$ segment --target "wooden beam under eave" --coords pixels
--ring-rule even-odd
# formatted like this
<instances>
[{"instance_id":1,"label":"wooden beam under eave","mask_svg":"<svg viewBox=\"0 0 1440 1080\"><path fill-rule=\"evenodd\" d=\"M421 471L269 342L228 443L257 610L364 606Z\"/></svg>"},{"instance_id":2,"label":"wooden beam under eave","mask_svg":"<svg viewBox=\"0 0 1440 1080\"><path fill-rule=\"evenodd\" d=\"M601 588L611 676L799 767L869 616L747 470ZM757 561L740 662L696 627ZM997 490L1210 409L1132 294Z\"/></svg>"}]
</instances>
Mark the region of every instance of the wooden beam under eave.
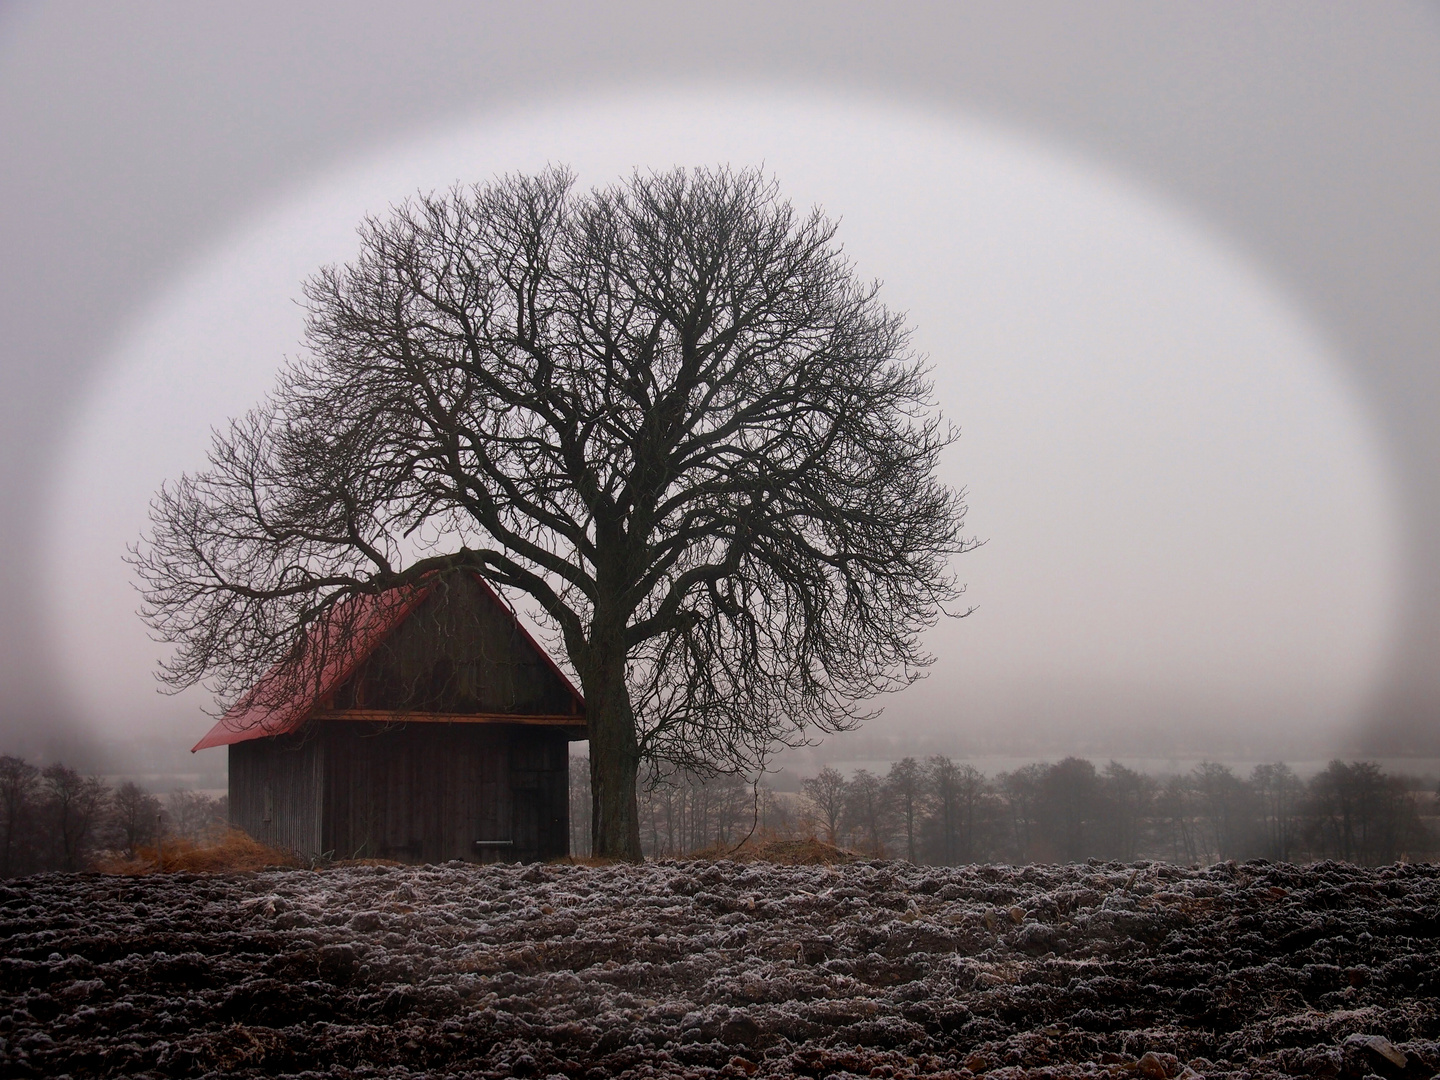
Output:
<instances>
[{"instance_id":1,"label":"wooden beam under eave","mask_svg":"<svg viewBox=\"0 0 1440 1080\"><path fill-rule=\"evenodd\" d=\"M318 711L312 716L318 720L353 721L387 723L481 723L550 726L585 729L586 719L570 714L555 714L447 713L352 709Z\"/></svg>"}]
</instances>

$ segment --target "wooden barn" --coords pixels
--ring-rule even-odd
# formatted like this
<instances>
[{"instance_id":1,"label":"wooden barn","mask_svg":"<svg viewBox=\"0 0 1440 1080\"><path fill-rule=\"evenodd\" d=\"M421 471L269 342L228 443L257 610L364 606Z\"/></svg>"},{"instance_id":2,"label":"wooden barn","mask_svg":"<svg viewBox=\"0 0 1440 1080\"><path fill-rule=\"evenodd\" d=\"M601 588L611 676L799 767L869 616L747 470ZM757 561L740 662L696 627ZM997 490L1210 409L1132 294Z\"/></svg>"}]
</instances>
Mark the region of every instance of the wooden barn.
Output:
<instances>
[{"instance_id":1,"label":"wooden barn","mask_svg":"<svg viewBox=\"0 0 1440 1080\"><path fill-rule=\"evenodd\" d=\"M569 848L568 743L585 737L585 707L580 693L486 583L471 572L437 576L404 594L360 602L342 658L328 660L314 679L286 680L307 687L279 697L262 693L266 679L227 713L193 749L228 746L230 822L263 843L323 859L382 858L414 863L446 861L537 861L566 855Z\"/></svg>"}]
</instances>

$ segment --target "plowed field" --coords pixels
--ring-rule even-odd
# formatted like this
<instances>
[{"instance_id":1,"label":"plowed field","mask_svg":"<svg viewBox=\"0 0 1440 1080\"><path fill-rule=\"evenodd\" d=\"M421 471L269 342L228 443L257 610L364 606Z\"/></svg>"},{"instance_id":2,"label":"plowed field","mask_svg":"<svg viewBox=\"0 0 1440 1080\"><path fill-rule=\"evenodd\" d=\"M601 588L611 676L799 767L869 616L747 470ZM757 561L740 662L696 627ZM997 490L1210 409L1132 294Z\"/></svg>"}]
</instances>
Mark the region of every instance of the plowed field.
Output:
<instances>
[{"instance_id":1,"label":"plowed field","mask_svg":"<svg viewBox=\"0 0 1440 1080\"><path fill-rule=\"evenodd\" d=\"M45 875L0 885L0 1068L6 1076L629 1076L1237 1076L1432 1077L1440 1063L1440 868L1226 864L1196 871L1157 864L938 868L882 862L808 867L664 861L635 867L373 867L210 876Z\"/></svg>"}]
</instances>

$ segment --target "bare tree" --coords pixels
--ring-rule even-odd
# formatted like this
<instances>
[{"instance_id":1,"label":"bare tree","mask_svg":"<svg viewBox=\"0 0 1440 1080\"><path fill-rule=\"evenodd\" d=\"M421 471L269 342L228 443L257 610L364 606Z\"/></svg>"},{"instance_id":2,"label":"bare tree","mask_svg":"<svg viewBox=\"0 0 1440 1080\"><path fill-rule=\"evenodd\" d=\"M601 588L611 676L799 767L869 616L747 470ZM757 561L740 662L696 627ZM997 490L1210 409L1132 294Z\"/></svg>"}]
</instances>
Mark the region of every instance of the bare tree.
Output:
<instances>
[{"instance_id":1,"label":"bare tree","mask_svg":"<svg viewBox=\"0 0 1440 1080\"><path fill-rule=\"evenodd\" d=\"M812 806L820 824L824 827L828 842L835 845L838 841L838 830L846 807L847 780L839 771L827 765L815 777L802 780L802 791Z\"/></svg>"},{"instance_id":2,"label":"bare tree","mask_svg":"<svg viewBox=\"0 0 1440 1080\"><path fill-rule=\"evenodd\" d=\"M1252 771L1250 785L1258 806L1261 832L1261 853L1268 859L1279 862L1290 862L1298 846L1304 785L1289 766L1283 763L1258 764Z\"/></svg>"},{"instance_id":3,"label":"bare tree","mask_svg":"<svg viewBox=\"0 0 1440 1080\"><path fill-rule=\"evenodd\" d=\"M924 769L914 757L907 757L892 764L885 778L887 801L895 813L904 832L906 847L906 859L913 863L917 861L917 833L926 793Z\"/></svg>"},{"instance_id":4,"label":"bare tree","mask_svg":"<svg viewBox=\"0 0 1440 1080\"><path fill-rule=\"evenodd\" d=\"M645 776L640 799L643 838L648 855L675 856L742 839L758 825L760 789L731 772L703 775L672 767L661 770L653 769Z\"/></svg>"},{"instance_id":5,"label":"bare tree","mask_svg":"<svg viewBox=\"0 0 1440 1080\"><path fill-rule=\"evenodd\" d=\"M928 759L926 771L932 812L926 821L927 847L933 860L943 865L963 864L976 860L981 854L981 817L988 787L984 776L969 763L957 764L947 757L937 754Z\"/></svg>"},{"instance_id":6,"label":"bare tree","mask_svg":"<svg viewBox=\"0 0 1440 1080\"><path fill-rule=\"evenodd\" d=\"M577 195L564 169L418 198L361 226L361 255L308 281L306 347L264 404L215 437L209 468L165 487L154 500L151 535L133 551L151 627L177 647L163 672L176 688L204 682L226 701L281 664L264 691L286 698L352 642L362 596L396 596L428 574L466 568L533 602L562 645L587 697L595 854L640 858L635 777L643 759L700 771L756 772L774 746L855 725L873 695L908 684L928 662L918 637L958 595L948 560L972 544L962 536L963 496L935 479L936 460L953 435L933 411L924 365L909 349L907 327L851 269L822 213L798 214L759 172L722 170L640 175L606 190Z\"/></svg>"},{"instance_id":7,"label":"bare tree","mask_svg":"<svg viewBox=\"0 0 1440 1080\"><path fill-rule=\"evenodd\" d=\"M222 799L187 789L173 789L164 800L165 826L168 835L198 843L211 839L227 825L228 807Z\"/></svg>"},{"instance_id":8,"label":"bare tree","mask_svg":"<svg viewBox=\"0 0 1440 1080\"><path fill-rule=\"evenodd\" d=\"M1376 762L1334 760L1310 781L1309 794L1312 842L1325 855L1364 864L1391 862L1402 853L1427 848L1429 840L1414 803L1400 778L1385 775Z\"/></svg>"},{"instance_id":9,"label":"bare tree","mask_svg":"<svg viewBox=\"0 0 1440 1080\"><path fill-rule=\"evenodd\" d=\"M1200 822L1204 824L1203 837L1209 852L1219 860L1243 857L1245 845L1252 832L1250 793L1244 782L1227 766L1212 762L1203 762L1192 769L1191 780Z\"/></svg>"},{"instance_id":10,"label":"bare tree","mask_svg":"<svg viewBox=\"0 0 1440 1080\"><path fill-rule=\"evenodd\" d=\"M1112 760L1105 769L1100 779L1100 855L1132 862L1138 857L1148 820L1151 816L1158 786L1155 780Z\"/></svg>"},{"instance_id":11,"label":"bare tree","mask_svg":"<svg viewBox=\"0 0 1440 1080\"><path fill-rule=\"evenodd\" d=\"M796 839L797 823L794 804L790 798L775 791L762 781L758 791L760 797L758 826L763 836L769 836L779 839L791 840Z\"/></svg>"},{"instance_id":12,"label":"bare tree","mask_svg":"<svg viewBox=\"0 0 1440 1080\"><path fill-rule=\"evenodd\" d=\"M1178 864L1192 864L1198 862L1199 856L1192 802L1194 797L1190 776L1173 774L1163 778L1156 801L1156 811L1162 833L1169 843L1171 862Z\"/></svg>"},{"instance_id":13,"label":"bare tree","mask_svg":"<svg viewBox=\"0 0 1440 1080\"><path fill-rule=\"evenodd\" d=\"M111 801L110 832L114 842L128 854L133 856L137 848L154 840L157 832L157 818L161 810L160 800L142 789L132 781L125 781L117 787Z\"/></svg>"},{"instance_id":14,"label":"bare tree","mask_svg":"<svg viewBox=\"0 0 1440 1080\"><path fill-rule=\"evenodd\" d=\"M869 853L877 857L883 857L890 815L886 787L881 778L865 769L858 769L847 782L844 812L844 819L847 829L853 836L857 834L864 838L861 842Z\"/></svg>"},{"instance_id":15,"label":"bare tree","mask_svg":"<svg viewBox=\"0 0 1440 1080\"><path fill-rule=\"evenodd\" d=\"M66 870L80 870L107 809L110 791L100 778L83 776L76 770L57 762L42 770L45 793L45 812L60 867Z\"/></svg>"},{"instance_id":16,"label":"bare tree","mask_svg":"<svg viewBox=\"0 0 1440 1080\"><path fill-rule=\"evenodd\" d=\"M1040 777L1035 806L1037 852L1047 861L1073 862L1082 860L1093 853L1097 820L1100 815L1099 778L1092 762L1072 756L1048 767Z\"/></svg>"},{"instance_id":17,"label":"bare tree","mask_svg":"<svg viewBox=\"0 0 1440 1080\"><path fill-rule=\"evenodd\" d=\"M16 755L0 755L0 817L0 843L4 844L0 852L0 877L8 878L27 871L34 854L31 841L37 789L39 781L39 770Z\"/></svg>"},{"instance_id":18,"label":"bare tree","mask_svg":"<svg viewBox=\"0 0 1440 1080\"><path fill-rule=\"evenodd\" d=\"M997 776L997 784L1007 803L1010 817L1011 850L1017 862L1028 862L1033 859L1038 833L1038 819L1042 784L1052 765L1036 762Z\"/></svg>"}]
</instances>

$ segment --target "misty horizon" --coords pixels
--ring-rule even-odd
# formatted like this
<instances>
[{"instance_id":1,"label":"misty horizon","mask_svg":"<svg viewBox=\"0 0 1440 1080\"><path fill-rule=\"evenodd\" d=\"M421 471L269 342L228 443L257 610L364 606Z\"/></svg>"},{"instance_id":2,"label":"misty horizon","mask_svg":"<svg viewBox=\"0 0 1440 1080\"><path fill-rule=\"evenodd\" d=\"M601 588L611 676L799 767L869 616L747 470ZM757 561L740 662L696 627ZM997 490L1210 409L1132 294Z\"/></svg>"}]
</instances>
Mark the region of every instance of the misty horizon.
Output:
<instances>
[{"instance_id":1,"label":"misty horizon","mask_svg":"<svg viewBox=\"0 0 1440 1080\"><path fill-rule=\"evenodd\" d=\"M1309 166L1300 104L1283 95L1279 142L1270 149L1245 141L1246 107L1192 102L1226 130L1275 180L1223 197L1225 160L1213 154L1199 182L1185 147L1156 141L1138 158L1088 122L1057 129L1035 100L1018 112L991 107L1011 91L921 87L902 98L815 77L757 92L733 79L566 91L539 103L494 99L473 88L463 107L366 128L293 169L274 156L198 233L175 227L172 255L136 240L105 242L120 253L148 252L145 275L65 350L82 392L56 404L57 382L10 420L6 507L13 549L35 552L26 580L8 591L0 733L11 749L54 758L87 746L136 746L136 756L197 777L224 770L183 752L207 726L204 694L155 695L154 662L121 555L143 527L145 501L161 482L202 463L207 431L255 404L298 341L298 282L351 249L358 219L414 192L554 160L577 162L586 184L671 164L764 163L796 205L823 205L863 275L883 279L885 301L906 312L933 367L942 410L963 434L945 464L946 481L969 490L971 534L989 543L955 565L976 614L935 630L929 678L880 702L884 718L854 734L834 737L804 760L869 760L870 745L934 746L957 756L1296 759L1434 752L1440 697L1428 651L1440 625L1429 606L1436 453L1428 419L1434 367L1418 344L1433 340L1422 304L1393 315L1411 281L1436 220L1392 185L1360 207L1343 178ZM1297 190L1332 207L1313 241L1300 241L1312 218L1270 228ZM177 178L195 145L156 126L147 143ZM1335 24L1322 48L1358 48L1372 66L1404 17L1358 44ZM307 125L341 106L295 97L255 105ZM0 43L54 41L48 16L0 23ZM74 107L58 90L50 100L12 95L2 122ZM65 323L32 298L14 319L36 342ZM1411 67L1391 65L1365 92L1381 95L1428 84ZM1353 175L1403 175L1395 160L1355 158ZM1404 31L1411 48L1440 46L1429 16ZM1274 58L1275 79L1302 79L1308 60ZM1400 273L1361 257L1382 235ZM925 44L902 35L887 46L896 64ZM1022 48L1029 34L995 15L997 32ZM38 134L27 162L58 153ZM143 87L134 91L158 117L166 107ZM219 67L214 78L240 84L253 76ZM1174 126L1159 115L1134 129L1154 133ZM206 25L176 24L165 32L206 36ZM12 252L52 246L34 238L6 245ZM1434 148L1414 144L1414 176ZM1175 57L1144 74L1163 81ZM1424 123L1389 109L1387 123ZM47 447L43 465L13 472ZM1202 71L1213 56L1185 54Z\"/></svg>"}]
</instances>

